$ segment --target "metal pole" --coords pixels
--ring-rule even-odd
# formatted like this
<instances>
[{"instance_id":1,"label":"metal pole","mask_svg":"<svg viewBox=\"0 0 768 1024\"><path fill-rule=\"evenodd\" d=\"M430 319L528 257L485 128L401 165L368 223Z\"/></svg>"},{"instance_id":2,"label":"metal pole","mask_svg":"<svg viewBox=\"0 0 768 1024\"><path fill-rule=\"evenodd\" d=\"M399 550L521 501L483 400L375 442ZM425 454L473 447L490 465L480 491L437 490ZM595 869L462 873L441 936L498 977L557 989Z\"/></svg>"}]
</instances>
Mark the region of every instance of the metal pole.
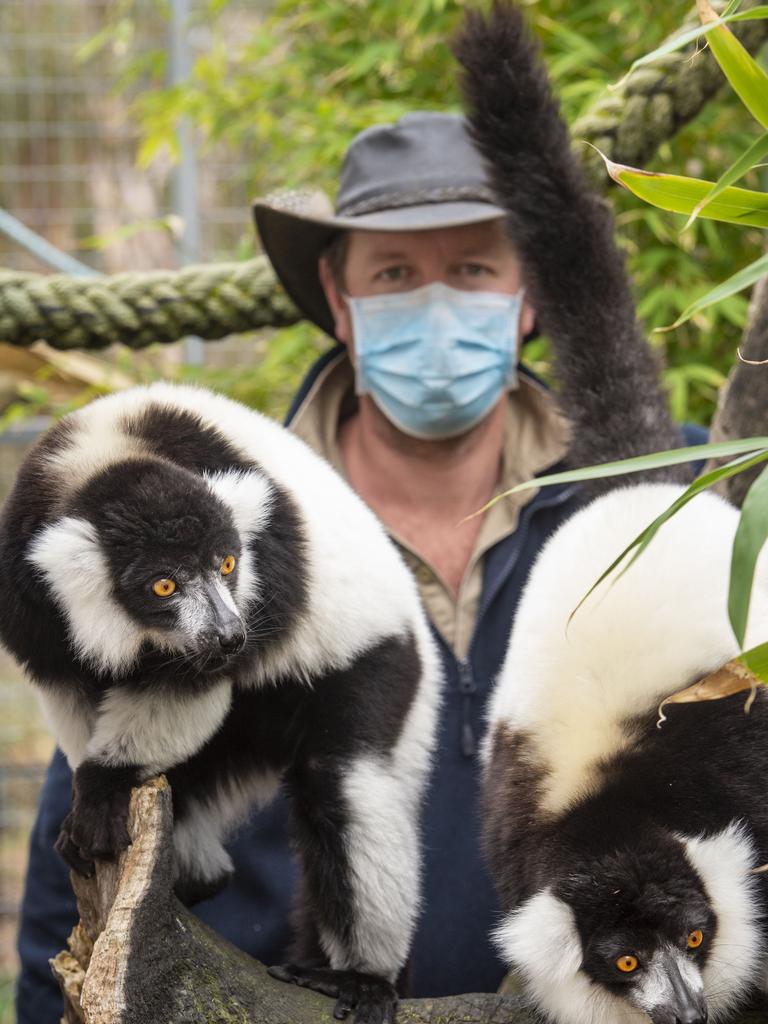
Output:
<instances>
[{"instance_id":1,"label":"metal pole","mask_svg":"<svg viewBox=\"0 0 768 1024\"><path fill-rule=\"evenodd\" d=\"M63 252L24 224L4 209L0 209L0 231L32 253L36 258L60 272L77 276L101 276L98 271Z\"/></svg>"},{"instance_id":2,"label":"metal pole","mask_svg":"<svg viewBox=\"0 0 768 1024\"><path fill-rule=\"evenodd\" d=\"M186 117L179 122L177 135L180 153L180 160L173 177L173 206L183 225L182 233L178 245L178 254L182 266L200 261L200 223L198 193L197 160L193 126ZM172 0L171 38L170 43L170 66L171 84L177 85L186 80L191 72L192 61L188 35L190 14L190 0ZM204 362L204 344L199 337L187 337L183 341L185 362L201 366Z\"/></svg>"}]
</instances>

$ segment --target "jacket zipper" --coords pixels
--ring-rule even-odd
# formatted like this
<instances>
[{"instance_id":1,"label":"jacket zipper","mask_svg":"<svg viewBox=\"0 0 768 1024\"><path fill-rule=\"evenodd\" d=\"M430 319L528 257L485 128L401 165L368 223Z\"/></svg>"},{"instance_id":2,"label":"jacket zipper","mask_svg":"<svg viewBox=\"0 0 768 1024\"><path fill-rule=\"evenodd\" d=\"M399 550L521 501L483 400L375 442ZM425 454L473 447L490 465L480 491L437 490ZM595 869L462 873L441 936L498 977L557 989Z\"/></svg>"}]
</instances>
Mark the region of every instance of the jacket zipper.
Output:
<instances>
[{"instance_id":1,"label":"jacket zipper","mask_svg":"<svg viewBox=\"0 0 768 1024\"><path fill-rule=\"evenodd\" d=\"M468 660L462 660L458 662L459 672L459 691L462 703L461 714L461 728L460 743L462 755L470 759L475 755L477 745L474 728L472 722L472 715L473 697L477 690L477 686L473 676L471 665Z\"/></svg>"}]
</instances>

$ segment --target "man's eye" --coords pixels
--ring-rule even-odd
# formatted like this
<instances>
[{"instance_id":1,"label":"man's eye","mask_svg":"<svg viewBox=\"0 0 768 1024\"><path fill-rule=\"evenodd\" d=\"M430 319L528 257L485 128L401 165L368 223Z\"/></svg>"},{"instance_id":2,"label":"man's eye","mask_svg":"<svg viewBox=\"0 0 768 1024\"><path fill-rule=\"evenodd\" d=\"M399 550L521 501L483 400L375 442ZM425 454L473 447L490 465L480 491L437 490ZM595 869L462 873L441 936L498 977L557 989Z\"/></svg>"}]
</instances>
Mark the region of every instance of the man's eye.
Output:
<instances>
[{"instance_id":1,"label":"man's eye","mask_svg":"<svg viewBox=\"0 0 768 1024\"><path fill-rule=\"evenodd\" d=\"M492 272L491 268L486 265L475 263L463 263L458 269L460 274L465 277L478 277L491 274Z\"/></svg>"},{"instance_id":2,"label":"man's eye","mask_svg":"<svg viewBox=\"0 0 768 1024\"><path fill-rule=\"evenodd\" d=\"M374 280L390 282L398 282L406 280L409 275L409 269L405 266L399 265L384 268L376 273Z\"/></svg>"}]
</instances>

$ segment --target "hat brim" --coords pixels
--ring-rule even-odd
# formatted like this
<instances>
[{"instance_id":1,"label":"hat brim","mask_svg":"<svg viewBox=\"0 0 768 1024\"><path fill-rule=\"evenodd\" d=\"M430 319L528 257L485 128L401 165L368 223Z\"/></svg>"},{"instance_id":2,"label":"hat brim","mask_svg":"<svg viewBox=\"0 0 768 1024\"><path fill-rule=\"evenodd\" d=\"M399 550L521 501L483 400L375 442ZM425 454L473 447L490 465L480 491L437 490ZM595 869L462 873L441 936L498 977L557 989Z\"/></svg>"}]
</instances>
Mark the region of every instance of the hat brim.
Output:
<instances>
[{"instance_id":1,"label":"hat brim","mask_svg":"<svg viewBox=\"0 0 768 1024\"><path fill-rule=\"evenodd\" d=\"M320 256L336 235L345 230L398 232L429 230L461 226L499 219L505 216L505 210L491 203L479 201L435 202L384 210L351 217L302 214L277 207L269 202L257 200L253 205L254 217L261 244L285 290L304 316L331 336L335 336L333 318L320 282L318 266Z\"/></svg>"}]
</instances>

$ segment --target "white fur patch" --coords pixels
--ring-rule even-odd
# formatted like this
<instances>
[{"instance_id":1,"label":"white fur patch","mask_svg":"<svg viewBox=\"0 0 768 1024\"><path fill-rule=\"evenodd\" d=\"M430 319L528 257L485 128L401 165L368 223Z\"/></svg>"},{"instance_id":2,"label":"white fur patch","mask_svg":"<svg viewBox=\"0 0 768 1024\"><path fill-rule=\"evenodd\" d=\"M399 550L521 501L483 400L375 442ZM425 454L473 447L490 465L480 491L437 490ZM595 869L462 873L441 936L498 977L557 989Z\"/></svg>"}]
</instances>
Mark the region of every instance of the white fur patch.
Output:
<instances>
[{"instance_id":1,"label":"white fur patch","mask_svg":"<svg viewBox=\"0 0 768 1024\"><path fill-rule=\"evenodd\" d=\"M272 488L267 478L262 474L251 471L229 470L204 477L213 492L230 510L243 547L238 563L235 586L236 602L245 612L249 603L256 599L259 594L257 567L253 563L253 558L248 546L251 540L267 527L273 498Z\"/></svg>"},{"instance_id":2,"label":"white fur patch","mask_svg":"<svg viewBox=\"0 0 768 1024\"><path fill-rule=\"evenodd\" d=\"M27 559L43 574L56 601L66 618L77 657L103 674L124 672L136 662L144 637L142 631L113 598L111 575L92 524L74 517L64 517L40 532L30 543Z\"/></svg>"},{"instance_id":3,"label":"white fur patch","mask_svg":"<svg viewBox=\"0 0 768 1024\"><path fill-rule=\"evenodd\" d=\"M83 760L93 725L95 714L81 694L69 687L45 688L35 685L44 719L73 770Z\"/></svg>"},{"instance_id":4,"label":"white fur patch","mask_svg":"<svg viewBox=\"0 0 768 1024\"><path fill-rule=\"evenodd\" d=\"M537 1005L558 1024L618 1024L625 1021L640 1020L640 1015L625 1001L615 997L602 987L593 983L581 970L582 950L572 910L568 905L554 896L550 889L545 889L526 901L494 930L492 937L507 963L520 970Z\"/></svg>"},{"instance_id":5,"label":"white fur patch","mask_svg":"<svg viewBox=\"0 0 768 1024\"><path fill-rule=\"evenodd\" d=\"M395 778L385 758L365 757L357 760L344 771L343 790L350 816L345 842L352 880L354 916L351 949L344 949L327 933L320 934L333 968L354 969L387 977L393 981L407 957L419 906L420 874L420 855L417 824L407 779Z\"/></svg>"},{"instance_id":6,"label":"white fur patch","mask_svg":"<svg viewBox=\"0 0 768 1024\"><path fill-rule=\"evenodd\" d=\"M739 512L714 494L699 495L665 525L639 559L623 576L601 586L571 618L576 607L609 564L649 522L670 505L683 489L671 484L641 484L608 493L572 517L549 540L536 563L518 610L511 641L490 706L490 722L523 729L533 738L537 759L550 768L542 810L557 814L592 789L597 762L618 752L629 741L622 723L629 717L653 710L662 698L723 664L737 652L726 609L732 543ZM764 639L759 627L768 619L768 576L765 557L758 565L746 647Z\"/></svg>"},{"instance_id":7,"label":"white fur patch","mask_svg":"<svg viewBox=\"0 0 768 1024\"><path fill-rule=\"evenodd\" d=\"M717 915L717 931L702 973L712 1022L727 1016L746 995L751 987L762 984L767 952L761 933L761 915L756 877L749 872L758 864L754 846L745 827L736 821L721 832L709 837L680 837L688 858L700 877L711 904Z\"/></svg>"},{"instance_id":8,"label":"white fur patch","mask_svg":"<svg viewBox=\"0 0 768 1024\"><path fill-rule=\"evenodd\" d=\"M275 773L262 773L238 780L231 780L225 785L218 786L214 794L205 801L191 801L185 817L174 824L174 840L178 863L183 874L209 883L232 870L232 861L223 844L236 828L244 821L255 806L263 807L274 797L279 785L279 776Z\"/></svg>"},{"instance_id":9,"label":"white fur patch","mask_svg":"<svg viewBox=\"0 0 768 1024\"><path fill-rule=\"evenodd\" d=\"M192 696L174 697L161 689L137 694L118 687L109 688L101 702L94 730L87 748L87 755L106 765L138 765L145 769L147 777L166 770L188 759L217 731L231 705L231 682L223 680L204 693Z\"/></svg>"},{"instance_id":10,"label":"white fur patch","mask_svg":"<svg viewBox=\"0 0 768 1024\"><path fill-rule=\"evenodd\" d=\"M48 462L59 474L63 488L67 493L81 486L97 473L118 461L129 458L144 457L150 453L137 437L126 434L122 424L123 417L137 411L146 404L146 389L141 388L118 392L95 401L70 415L69 422L73 426L68 445L48 455Z\"/></svg>"}]
</instances>

